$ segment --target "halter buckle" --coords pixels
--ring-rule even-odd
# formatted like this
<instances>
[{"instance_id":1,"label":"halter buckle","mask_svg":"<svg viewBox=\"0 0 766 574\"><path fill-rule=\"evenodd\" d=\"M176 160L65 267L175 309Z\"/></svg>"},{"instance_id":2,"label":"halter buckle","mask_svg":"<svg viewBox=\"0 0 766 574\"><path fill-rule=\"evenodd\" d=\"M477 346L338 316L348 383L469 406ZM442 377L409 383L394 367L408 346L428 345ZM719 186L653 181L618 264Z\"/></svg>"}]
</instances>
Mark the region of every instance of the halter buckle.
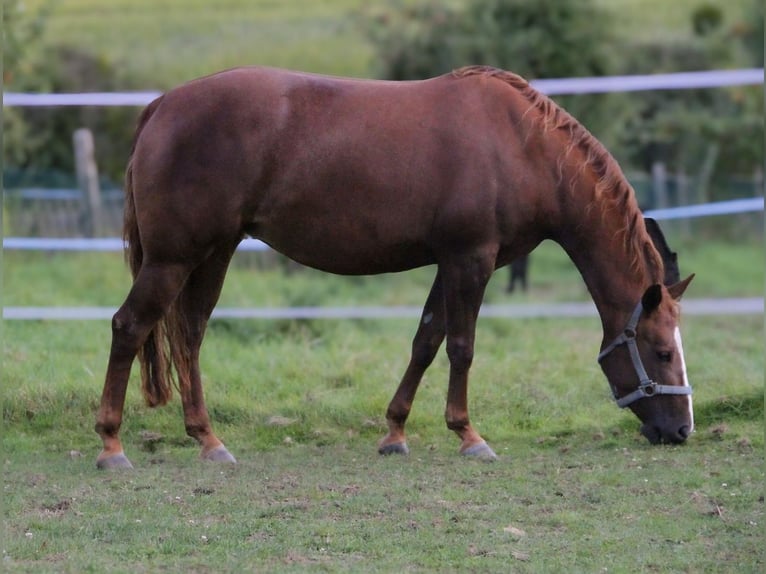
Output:
<instances>
[{"instance_id":1,"label":"halter buckle","mask_svg":"<svg viewBox=\"0 0 766 574\"><path fill-rule=\"evenodd\" d=\"M658 388L658 384L653 381L641 385L639 388L643 393L645 397L651 397L657 394Z\"/></svg>"}]
</instances>

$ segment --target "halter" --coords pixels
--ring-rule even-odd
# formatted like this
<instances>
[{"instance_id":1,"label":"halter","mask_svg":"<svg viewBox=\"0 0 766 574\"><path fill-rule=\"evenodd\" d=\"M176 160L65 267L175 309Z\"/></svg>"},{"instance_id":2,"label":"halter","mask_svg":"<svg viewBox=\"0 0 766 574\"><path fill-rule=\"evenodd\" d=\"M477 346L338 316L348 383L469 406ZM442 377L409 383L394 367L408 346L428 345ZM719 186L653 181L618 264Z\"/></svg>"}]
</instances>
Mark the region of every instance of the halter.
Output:
<instances>
[{"instance_id":1,"label":"halter","mask_svg":"<svg viewBox=\"0 0 766 574\"><path fill-rule=\"evenodd\" d=\"M647 375L640 356L636 340L638 323L643 310L642 302L640 300L622 333L615 338L612 342L599 353L598 358L599 363L617 347L626 344L628 348L634 369L639 379L639 385L637 389L621 398L617 395L616 389L612 386L613 395L619 407L624 408L640 399L657 395L692 395L692 388L688 386L675 386L658 384Z\"/></svg>"}]
</instances>

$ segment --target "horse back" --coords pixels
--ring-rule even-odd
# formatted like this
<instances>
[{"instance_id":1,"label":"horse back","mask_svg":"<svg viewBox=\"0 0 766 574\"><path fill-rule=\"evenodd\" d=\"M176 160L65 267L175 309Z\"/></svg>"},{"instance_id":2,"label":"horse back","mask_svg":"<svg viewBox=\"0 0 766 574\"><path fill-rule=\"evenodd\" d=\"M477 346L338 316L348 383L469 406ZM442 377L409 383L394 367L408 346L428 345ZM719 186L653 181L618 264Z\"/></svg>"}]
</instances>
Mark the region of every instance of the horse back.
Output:
<instances>
[{"instance_id":1,"label":"horse back","mask_svg":"<svg viewBox=\"0 0 766 574\"><path fill-rule=\"evenodd\" d=\"M301 263L340 273L369 273L399 270L435 262L443 250L505 241L502 235L509 232L507 210L512 210L515 173L506 159L519 144L508 124L512 121L508 88L486 78L456 79L448 75L420 82L390 82L336 78L264 68L241 68L198 79L167 93L146 122L133 156L151 190L137 186L136 193L152 194L153 211L175 212L184 228L201 230L194 241L212 241L232 233L256 236Z\"/></svg>"}]
</instances>

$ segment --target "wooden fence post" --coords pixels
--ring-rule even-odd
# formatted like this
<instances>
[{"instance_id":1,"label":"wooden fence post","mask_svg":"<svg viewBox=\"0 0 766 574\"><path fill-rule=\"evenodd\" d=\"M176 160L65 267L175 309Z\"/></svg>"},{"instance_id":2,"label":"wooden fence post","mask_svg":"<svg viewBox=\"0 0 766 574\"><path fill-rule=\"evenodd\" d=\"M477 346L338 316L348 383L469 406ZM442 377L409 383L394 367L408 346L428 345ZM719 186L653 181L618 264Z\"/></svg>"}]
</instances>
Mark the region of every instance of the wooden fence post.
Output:
<instances>
[{"instance_id":1,"label":"wooden fence post","mask_svg":"<svg viewBox=\"0 0 766 574\"><path fill-rule=\"evenodd\" d=\"M652 176L653 208L658 209L663 209L668 207L667 183L667 171L664 163L660 161L655 161L652 165L651 170Z\"/></svg>"},{"instance_id":2,"label":"wooden fence post","mask_svg":"<svg viewBox=\"0 0 766 574\"><path fill-rule=\"evenodd\" d=\"M706 203L711 201L710 192L710 185L719 153L720 149L718 143L710 143L707 147L706 153L700 171L698 182L698 203Z\"/></svg>"},{"instance_id":3,"label":"wooden fence post","mask_svg":"<svg viewBox=\"0 0 766 574\"><path fill-rule=\"evenodd\" d=\"M74 131L73 137L76 171L78 186L82 193L83 207L81 221L81 230L86 237L96 237L102 228L102 206L97 167L95 159L95 148L92 132L85 127Z\"/></svg>"},{"instance_id":4,"label":"wooden fence post","mask_svg":"<svg viewBox=\"0 0 766 574\"><path fill-rule=\"evenodd\" d=\"M686 173L682 167L679 167L676 173L676 187L677 191L676 198L676 205L681 206L686 206L690 204L689 193L689 179ZM679 221L682 236L686 239L691 236L691 222L689 218L684 218Z\"/></svg>"}]
</instances>

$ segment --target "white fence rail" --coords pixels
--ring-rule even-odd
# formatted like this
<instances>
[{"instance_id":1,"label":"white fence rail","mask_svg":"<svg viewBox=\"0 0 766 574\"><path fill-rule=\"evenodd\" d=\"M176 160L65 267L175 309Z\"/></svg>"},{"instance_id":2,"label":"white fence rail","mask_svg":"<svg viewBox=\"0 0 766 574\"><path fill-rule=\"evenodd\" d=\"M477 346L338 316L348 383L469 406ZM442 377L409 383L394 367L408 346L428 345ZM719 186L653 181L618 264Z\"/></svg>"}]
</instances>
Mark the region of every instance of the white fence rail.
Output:
<instances>
[{"instance_id":1,"label":"white fence rail","mask_svg":"<svg viewBox=\"0 0 766 574\"><path fill-rule=\"evenodd\" d=\"M764 84L764 68L750 68L748 69L703 71L661 74L620 76L549 79L532 80L530 83L537 89L549 95L579 94L636 91L689 89ZM162 93L157 91L131 92L61 93L57 94L41 93L3 92L3 106L49 107L54 106L145 106Z\"/></svg>"},{"instance_id":2,"label":"white fence rail","mask_svg":"<svg viewBox=\"0 0 766 574\"><path fill-rule=\"evenodd\" d=\"M412 306L362 306L358 307L294 307L272 308L220 308L213 311L212 319L253 319L264 320L329 319L336 320L359 319L415 319L420 317L423 308ZM481 307L480 316L496 318L562 318L597 317L597 311L592 302L570 302L564 303L486 304ZM110 320L118 308L112 307L28 307L3 307L3 320ZM683 311L685 315L751 315L764 313L764 298L726 298L722 299L683 299Z\"/></svg>"}]
</instances>

